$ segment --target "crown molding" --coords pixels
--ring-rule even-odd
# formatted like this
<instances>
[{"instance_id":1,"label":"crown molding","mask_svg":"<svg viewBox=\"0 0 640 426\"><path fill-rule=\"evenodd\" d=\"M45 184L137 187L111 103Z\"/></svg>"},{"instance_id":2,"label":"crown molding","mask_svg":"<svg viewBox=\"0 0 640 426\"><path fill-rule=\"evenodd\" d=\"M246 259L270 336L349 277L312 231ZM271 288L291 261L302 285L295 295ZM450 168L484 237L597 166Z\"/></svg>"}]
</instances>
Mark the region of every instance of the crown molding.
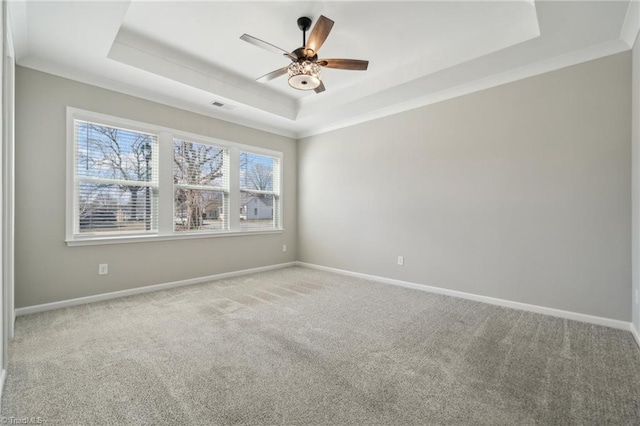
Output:
<instances>
[{"instance_id":1,"label":"crown molding","mask_svg":"<svg viewBox=\"0 0 640 426\"><path fill-rule=\"evenodd\" d=\"M472 81L459 84L452 80L449 86L436 92L430 91L426 79L416 79L387 89L383 91L330 108L324 108L309 116L292 119L276 115L230 98L231 103L239 107L233 111L211 108L209 104L183 100L178 97L159 93L68 67L57 63L53 60L26 56L20 46L25 45L26 30L25 26L26 2L22 0L10 2L11 23L18 65L162 104L259 130L287 137L299 139L321 134L432 104L526 78L629 50L633 45L640 28L640 0L633 0L629 3L619 38L594 46L512 69L495 75L479 76ZM212 95L212 97L224 101L224 96ZM427 93L421 97L413 98L416 93ZM200 89L205 93L211 90Z\"/></svg>"},{"instance_id":2,"label":"crown molding","mask_svg":"<svg viewBox=\"0 0 640 426\"><path fill-rule=\"evenodd\" d=\"M71 80L105 89L157 103L191 112L235 124L270 133L296 139L298 133L283 126L275 126L262 123L222 109L213 110L209 107L191 103L175 98L169 97L131 85L127 85L116 81L73 69L50 61L30 57L23 60L17 65Z\"/></svg>"},{"instance_id":3,"label":"crown molding","mask_svg":"<svg viewBox=\"0 0 640 426\"><path fill-rule=\"evenodd\" d=\"M333 131L436 103L545 73L586 62L625 51L631 49L625 40L619 39L531 64L489 77L480 79L421 97L396 103L388 107L367 111L363 109L375 103L371 101L376 95L344 105L345 108L362 109L362 113L351 118L342 120L333 120L322 117L318 121L332 124L305 127L305 123L292 121L290 125L279 126L266 124L241 115L225 111L214 111L202 106L162 95L136 87L75 70L41 59L25 58L19 65L62 77L181 109L244 126L287 137L300 139ZM341 114L339 109L327 113ZM404 84L409 86L416 83L415 81Z\"/></svg>"},{"instance_id":4,"label":"crown molding","mask_svg":"<svg viewBox=\"0 0 640 426\"><path fill-rule=\"evenodd\" d=\"M630 49L634 46L637 37L640 30L640 0L630 0L625 18L620 35L620 39L626 43Z\"/></svg>"},{"instance_id":5,"label":"crown molding","mask_svg":"<svg viewBox=\"0 0 640 426\"><path fill-rule=\"evenodd\" d=\"M269 86L249 84L246 80L225 70L133 32L121 28L106 57L121 63L218 96L224 97L238 103L262 110L289 120L294 120L296 115L296 101L267 87Z\"/></svg>"},{"instance_id":6,"label":"crown molding","mask_svg":"<svg viewBox=\"0 0 640 426\"><path fill-rule=\"evenodd\" d=\"M6 9L9 34L11 41L11 55L15 57L17 60L28 55L28 38L27 15L27 4L26 0L14 0L6 2L7 6Z\"/></svg>"},{"instance_id":7,"label":"crown molding","mask_svg":"<svg viewBox=\"0 0 640 426\"><path fill-rule=\"evenodd\" d=\"M321 134L414 109L462 96L501 85L531 77L626 51L630 49L626 42L619 40L612 41L549 59L537 62L502 73L453 87L421 97L394 104L388 107L364 113L351 119L335 121L330 125L326 126L311 127L296 134L299 139ZM362 101L371 105L373 96ZM409 85L416 83L412 81ZM353 101L352 105L358 103ZM326 122L332 120L322 120Z\"/></svg>"}]
</instances>

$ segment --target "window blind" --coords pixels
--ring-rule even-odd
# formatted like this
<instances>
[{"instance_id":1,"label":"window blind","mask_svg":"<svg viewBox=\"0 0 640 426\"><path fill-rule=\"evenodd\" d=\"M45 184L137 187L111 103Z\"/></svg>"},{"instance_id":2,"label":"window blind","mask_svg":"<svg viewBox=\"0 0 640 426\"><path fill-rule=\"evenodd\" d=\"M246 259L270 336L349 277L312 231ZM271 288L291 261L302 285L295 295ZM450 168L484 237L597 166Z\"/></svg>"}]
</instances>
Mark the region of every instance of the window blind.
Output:
<instances>
[{"instance_id":1,"label":"window blind","mask_svg":"<svg viewBox=\"0 0 640 426\"><path fill-rule=\"evenodd\" d=\"M281 180L282 152L186 133L172 129L98 113L67 108L67 157L69 164L67 175L67 195L66 240L69 245L102 244L169 239L199 238L217 235L231 235L281 231Z\"/></svg>"},{"instance_id":2,"label":"window blind","mask_svg":"<svg viewBox=\"0 0 640 426\"><path fill-rule=\"evenodd\" d=\"M227 150L216 146L184 140L174 139L174 162L173 166L174 182L174 230L178 232L228 230L229 182L229 159Z\"/></svg>"},{"instance_id":3,"label":"window blind","mask_svg":"<svg viewBox=\"0 0 640 426\"><path fill-rule=\"evenodd\" d=\"M158 135L80 120L74 120L75 162L74 194L77 208L74 220L74 234L87 235L105 233L149 233L158 232Z\"/></svg>"},{"instance_id":4,"label":"window blind","mask_svg":"<svg viewBox=\"0 0 640 426\"><path fill-rule=\"evenodd\" d=\"M264 229L273 229L279 227L280 193L279 158L271 156L241 151L239 168L240 174L240 226L241 230Z\"/></svg>"}]
</instances>

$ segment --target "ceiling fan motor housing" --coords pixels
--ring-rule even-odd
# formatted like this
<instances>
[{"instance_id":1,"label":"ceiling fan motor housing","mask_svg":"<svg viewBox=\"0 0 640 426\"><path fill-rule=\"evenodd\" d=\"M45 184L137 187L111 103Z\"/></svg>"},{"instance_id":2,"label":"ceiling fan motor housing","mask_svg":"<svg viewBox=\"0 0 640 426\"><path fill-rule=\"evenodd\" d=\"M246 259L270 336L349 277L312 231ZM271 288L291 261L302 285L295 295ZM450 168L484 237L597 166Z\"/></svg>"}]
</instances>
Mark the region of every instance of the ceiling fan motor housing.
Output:
<instances>
[{"instance_id":1,"label":"ceiling fan motor housing","mask_svg":"<svg viewBox=\"0 0 640 426\"><path fill-rule=\"evenodd\" d=\"M312 50L307 48L303 46L293 51L292 53L298 60L300 62L307 60L311 61L315 63L317 61L318 57L316 53Z\"/></svg>"}]
</instances>

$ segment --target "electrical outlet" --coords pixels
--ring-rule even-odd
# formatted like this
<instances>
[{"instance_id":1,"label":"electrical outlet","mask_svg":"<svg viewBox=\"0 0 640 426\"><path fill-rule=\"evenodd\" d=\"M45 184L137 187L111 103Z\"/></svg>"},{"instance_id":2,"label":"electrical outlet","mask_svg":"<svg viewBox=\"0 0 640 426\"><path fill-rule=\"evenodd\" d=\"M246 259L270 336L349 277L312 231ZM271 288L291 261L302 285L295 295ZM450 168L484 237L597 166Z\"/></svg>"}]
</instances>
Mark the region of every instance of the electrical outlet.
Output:
<instances>
[{"instance_id":1,"label":"electrical outlet","mask_svg":"<svg viewBox=\"0 0 640 426\"><path fill-rule=\"evenodd\" d=\"M98 273L100 275L104 275L108 274L108 264L99 264Z\"/></svg>"},{"instance_id":2,"label":"electrical outlet","mask_svg":"<svg viewBox=\"0 0 640 426\"><path fill-rule=\"evenodd\" d=\"M401 266L405 265L404 264L404 257L402 256L398 256L397 260L397 264Z\"/></svg>"},{"instance_id":3,"label":"electrical outlet","mask_svg":"<svg viewBox=\"0 0 640 426\"><path fill-rule=\"evenodd\" d=\"M287 252L287 245L283 245L282 248L282 252Z\"/></svg>"}]
</instances>

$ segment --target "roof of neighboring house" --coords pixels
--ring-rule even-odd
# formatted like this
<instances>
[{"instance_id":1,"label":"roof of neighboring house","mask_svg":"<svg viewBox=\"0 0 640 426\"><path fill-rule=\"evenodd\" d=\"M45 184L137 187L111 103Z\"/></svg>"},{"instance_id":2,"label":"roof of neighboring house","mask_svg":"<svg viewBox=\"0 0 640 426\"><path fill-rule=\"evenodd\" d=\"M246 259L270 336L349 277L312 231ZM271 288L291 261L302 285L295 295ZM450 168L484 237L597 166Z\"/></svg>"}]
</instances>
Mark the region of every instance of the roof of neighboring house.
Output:
<instances>
[{"instance_id":1,"label":"roof of neighboring house","mask_svg":"<svg viewBox=\"0 0 640 426\"><path fill-rule=\"evenodd\" d=\"M241 206L243 207L248 204L251 200L256 199L260 201L267 206L272 207L273 203L274 197L269 195L259 195L249 194L243 193L241 196Z\"/></svg>"}]
</instances>

